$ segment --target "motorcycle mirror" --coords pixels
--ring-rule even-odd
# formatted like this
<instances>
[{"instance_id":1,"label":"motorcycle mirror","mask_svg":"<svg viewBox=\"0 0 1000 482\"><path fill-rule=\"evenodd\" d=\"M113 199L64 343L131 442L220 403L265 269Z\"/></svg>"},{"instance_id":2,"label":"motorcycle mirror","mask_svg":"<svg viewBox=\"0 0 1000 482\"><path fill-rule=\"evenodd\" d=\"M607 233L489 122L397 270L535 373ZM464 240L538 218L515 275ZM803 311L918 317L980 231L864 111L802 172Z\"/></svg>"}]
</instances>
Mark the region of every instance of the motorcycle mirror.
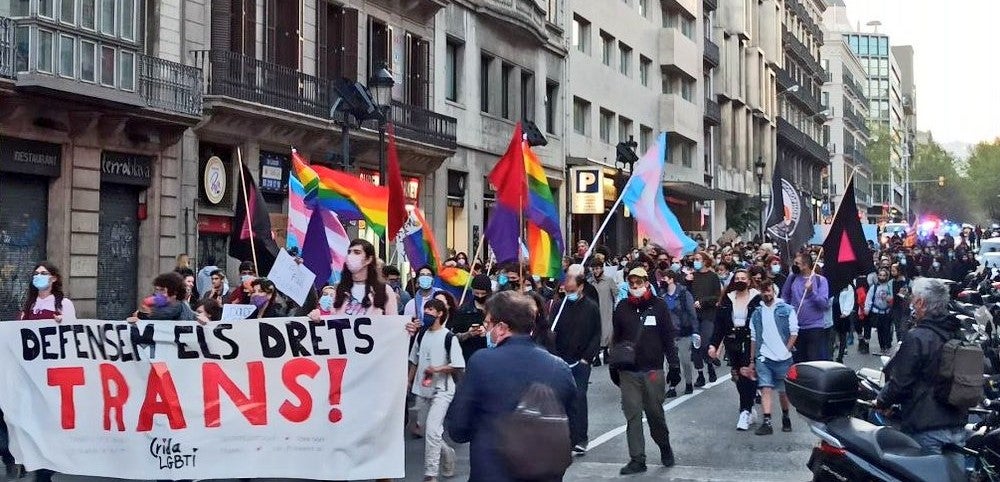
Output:
<instances>
[{"instance_id":1,"label":"motorcycle mirror","mask_svg":"<svg viewBox=\"0 0 1000 482\"><path fill-rule=\"evenodd\" d=\"M890 359L890 357L888 356L883 356L885 355L881 356L880 355L880 359L883 367L884 367L889 363Z\"/></svg>"}]
</instances>

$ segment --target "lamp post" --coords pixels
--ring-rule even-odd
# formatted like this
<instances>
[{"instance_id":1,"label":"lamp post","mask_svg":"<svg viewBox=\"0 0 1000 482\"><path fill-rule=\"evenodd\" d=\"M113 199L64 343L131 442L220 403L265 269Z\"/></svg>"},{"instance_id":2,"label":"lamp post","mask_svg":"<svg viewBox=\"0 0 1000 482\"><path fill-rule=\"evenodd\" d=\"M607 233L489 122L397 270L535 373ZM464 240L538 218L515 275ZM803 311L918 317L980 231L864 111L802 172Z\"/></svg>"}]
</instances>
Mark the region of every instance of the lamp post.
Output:
<instances>
[{"instance_id":1,"label":"lamp post","mask_svg":"<svg viewBox=\"0 0 1000 482\"><path fill-rule=\"evenodd\" d=\"M634 136L630 135L628 141L620 141L616 146L616 156L615 165L618 170L618 189L624 189L627 184L632 172L634 164L639 160L635 150L639 144L634 140ZM620 219L621 222L616 221L619 244L616 248L623 248L622 241L632 237L632 231L630 226L626 226L626 219L623 212Z\"/></svg>"},{"instance_id":2,"label":"lamp post","mask_svg":"<svg viewBox=\"0 0 1000 482\"><path fill-rule=\"evenodd\" d=\"M395 84L392 72L388 69L387 65L383 62L369 79L367 87L374 97L375 106L379 112L377 116L378 121L379 141L379 147L378 151L379 159L379 185L386 186L385 132L386 130L386 125L389 119L389 110L391 107L392 90Z\"/></svg>"},{"instance_id":3,"label":"lamp post","mask_svg":"<svg viewBox=\"0 0 1000 482\"><path fill-rule=\"evenodd\" d=\"M764 175L765 163L762 156L758 156L757 160L754 164L754 171L758 181L758 194L759 206L758 213L759 223L760 241L764 243L764 230L763 207L762 183Z\"/></svg>"}]
</instances>

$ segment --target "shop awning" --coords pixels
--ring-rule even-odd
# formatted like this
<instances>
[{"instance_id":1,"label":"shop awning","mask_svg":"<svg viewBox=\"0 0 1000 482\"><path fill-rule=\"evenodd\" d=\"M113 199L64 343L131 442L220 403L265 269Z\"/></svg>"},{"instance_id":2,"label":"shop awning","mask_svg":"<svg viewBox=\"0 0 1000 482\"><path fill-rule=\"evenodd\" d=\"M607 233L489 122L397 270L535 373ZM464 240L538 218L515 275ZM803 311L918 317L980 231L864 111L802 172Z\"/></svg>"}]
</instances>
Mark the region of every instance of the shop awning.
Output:
<instances>
[{"instance_id":1,"label":"shop awning","mask_svg":"<svg viewBox=\"0 0 1000 482\"><path fill-rule=\"evenodd\" d=\"M667 190L668 195L675 195L690 198L697 201L718 200L723 200L723 201L736 199L735 195L726 192L722 190L712 188L691 182L681 181L665 181L664 186Z\"/></svg>"}]
</instances>

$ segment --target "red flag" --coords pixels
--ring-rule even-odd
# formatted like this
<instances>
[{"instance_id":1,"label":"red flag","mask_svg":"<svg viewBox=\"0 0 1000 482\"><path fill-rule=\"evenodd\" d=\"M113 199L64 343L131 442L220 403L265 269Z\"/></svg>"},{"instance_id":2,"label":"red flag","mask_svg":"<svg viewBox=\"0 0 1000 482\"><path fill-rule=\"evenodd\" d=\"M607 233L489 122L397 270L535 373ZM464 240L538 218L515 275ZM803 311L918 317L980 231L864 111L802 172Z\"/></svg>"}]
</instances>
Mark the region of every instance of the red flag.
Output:
<instances>
[{"instance_id":1,"label":"red flag","mask_svg":"<svg viewBox=\"0 0 1000 482\"><path fill-rule=\"evenodd\" d=\"M497 204L492 212L485 231L486 236L496 256L498 262L516 261L519 255L518 240L521 230L519 218L527 202L527 176L525 166L524 153L522 148L523 136L521 124L517 123L507 151L490 172L488 176L489 183L496 189Z\"/></svg>"},{"instance_id":2,"label":"red flag","mask_svg":"<svg viewBox=\"0 0 1000 482\"><path fill-rule=\"evenodd\" d=\"M390 239L394 240L396 236L407 220L406 201L404 196L403 185L395 139L393 126L390 122L387 127L388 143L387 152L388 160L386 185L389 191L388 202L388 215L387 228Z\"/></svg>"}]
</instances>

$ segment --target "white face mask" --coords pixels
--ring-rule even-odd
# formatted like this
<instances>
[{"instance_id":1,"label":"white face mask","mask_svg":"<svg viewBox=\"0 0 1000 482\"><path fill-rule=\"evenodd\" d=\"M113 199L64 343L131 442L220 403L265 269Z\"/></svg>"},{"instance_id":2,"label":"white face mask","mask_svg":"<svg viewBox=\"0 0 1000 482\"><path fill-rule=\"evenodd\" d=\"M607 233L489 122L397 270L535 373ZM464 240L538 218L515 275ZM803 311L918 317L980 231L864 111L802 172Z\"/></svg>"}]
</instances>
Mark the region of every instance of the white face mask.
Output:
<instances>
[{"instance_id":1,"label":"white face mask","mask_svg":"<svg viewBox=\"0 0 1000 482\"><path fill-rule=\"evenodd\" d=\"M632 296L636 298L640 298L644 296L645 295L647 291L647 287L643 286L644 287L635 288L631 288L630 287L629 292Z\"/></svg>"},{"instance_id":2,"label":"white face mask","mask_svg":"<svg viewBox=\"0 0 1000 482\"><path fill-rule=\"evenodd\" d=\"M345 268L352 273L357 273L365 268L364 259L363 255L351 254L347 254L345 262Z\"/></svg>"}]
</instances>

